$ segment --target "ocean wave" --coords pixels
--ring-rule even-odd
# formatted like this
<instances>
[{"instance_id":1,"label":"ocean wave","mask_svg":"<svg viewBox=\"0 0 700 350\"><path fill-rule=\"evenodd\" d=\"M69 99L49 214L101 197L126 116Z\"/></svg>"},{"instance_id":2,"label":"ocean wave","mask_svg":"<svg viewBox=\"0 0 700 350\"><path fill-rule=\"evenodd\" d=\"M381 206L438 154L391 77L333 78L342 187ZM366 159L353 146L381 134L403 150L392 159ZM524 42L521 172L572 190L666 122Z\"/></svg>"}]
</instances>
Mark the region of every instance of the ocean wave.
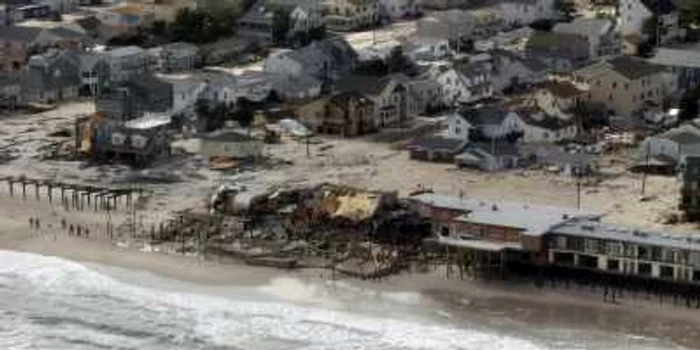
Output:
<instances>
[{"instance_id":1,"label":"ocean wave","mask_svg":"<svg viewBox=\"0 0 700 350\"><path fill-rule=\"evenodd\" d=\"M335 284L334 288L345 288L353 297L333 295L326 286L309 284L286 278L274 280L269 285L254 289L258 298L251 300L147 288L123 282L80 264L58 258L15 252L0 251L0 283L12 287L0 289L0 324L12 326L0 329L0 349L95 349L99 348L122 349L224 349L247 350L285 349L322 350L366 349L445 350L490 350L503 349L536 350L549 348L535 340L514 336L498 331L440 323L434 319L406 318L394 304L414 306L421 301L412 293L391 293L377 298L375 294L343 284ZM349 300L351 305L345 308L338 306ZM363 309L374 309L380 312L365 312ZM327 299L317 303L311 303L316 299Z\"/></svg>"}]
</instances>

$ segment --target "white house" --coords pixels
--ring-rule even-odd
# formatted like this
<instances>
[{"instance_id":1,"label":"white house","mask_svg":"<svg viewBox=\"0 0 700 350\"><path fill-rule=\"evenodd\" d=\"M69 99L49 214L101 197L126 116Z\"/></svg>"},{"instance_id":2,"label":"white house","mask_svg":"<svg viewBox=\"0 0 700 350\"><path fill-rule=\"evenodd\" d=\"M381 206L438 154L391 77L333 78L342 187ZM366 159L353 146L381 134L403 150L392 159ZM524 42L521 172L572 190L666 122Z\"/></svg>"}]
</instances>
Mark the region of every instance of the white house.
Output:
<instances>
[{"instance_id":1,"label":"white house","mask_svg":"<svg viewBox=\"0 0 700 350\"><path fill-rule=\"evenodd\" d=\"M447 123L448 125L447 138L465 140L469 140L471 134L477 133L484 137L491 139L501 139L519 130L521 125L517 113L498 107L482 107L484 108L465 109L449 115Z\"/></svg>"},{"instance_id":2,"label":"white house","mask_svg":"<svg viewBox=\"0 0 700 350\"><path fill-rule=\"evenodd\" d=\"M554 0L505 0L498 5L504 21L510 26L525 26L539 20L550 19L554 19L557 15L554 4Z\"/></svg>"},{"instance_id":3,"label":"white house","mask_svg":"<svg viewBox=\"0 0 700 350\"><path fill-rule=\"evenodd\" d=\"M442 87L442 93L446 104L451 105L458 103L469 103L478 101L492 96L493 91L490 74L487 68L477 64L458 64L452 67L445 65L440 65L431 67L428 72L428 76L438 82Z\"/></svg>"},{"instance_id":4,"label":"white house","mask_svg":"<svg viewBox=\"0 0 700 350\"><path fill-rule=\"evenodd\" d=\"M505 121L508 125L510 129L522 133L521 141L527 143L559 142L560 141L576 138L578 129L574 120L565 120L552 116L550 116L537 109L522 109L515 113L510 114L512 118Z\"/></svg>"},{"instance_id":5,"label":"white house","mask_svg":"<svg viewBox=\"0 0 700 350\"><path fill-rule=\"evenodd\" d=\"M658 44L667 43L675 39L684 37L685 31L680 25L680 18L678 9L672 0L620 0L619 7L619 17L620 29L623 35L638 35L644 33L645 23L655 15L658 16L659 21L656 33L659 33Z\"/></svg>"},{"instance_id":6,"label":"white house","mask_svg":"<svg viewBox=\"0 0 700 350\"><path fill-rule=\"evenodd\" d=\"M267 58L264 65L264 69L265 73L278 75L284 75L297 77L305 74L311 75L320 80L336 80L348 73L354 68L358 60L358 54L344 38L340 37L334 37L322 41L318 41L297 50L284 50Z\"/></svg>"},{"instance_id":7,"label":"white house","mask_svg":"<svg viewBox=\"0 0 700 350\"><path fill-rule=\"evenodd\" d=\"M394 20L398 19L415 17L421 13L420 0L379 0L379 13L380 19Z\"/></svg>"}]
</instances>

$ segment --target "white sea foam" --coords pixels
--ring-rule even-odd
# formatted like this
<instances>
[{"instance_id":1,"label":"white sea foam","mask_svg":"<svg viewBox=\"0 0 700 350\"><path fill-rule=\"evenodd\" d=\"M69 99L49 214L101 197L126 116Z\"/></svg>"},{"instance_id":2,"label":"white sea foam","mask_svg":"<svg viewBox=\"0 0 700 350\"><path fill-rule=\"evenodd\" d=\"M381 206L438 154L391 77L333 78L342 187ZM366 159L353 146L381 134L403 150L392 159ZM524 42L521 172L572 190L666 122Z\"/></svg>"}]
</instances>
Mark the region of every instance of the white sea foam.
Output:
<instances>
[{"instance_id":1,"label":"white sea foam","mask_svg":"<svg viewBox=\"0 0 700 350\"><path fill-rule=\"evenodd\" d=\"M352 298L331 296L326 286L306 284L294 279L284 278L273 280L269 285L253 290L259 294L257 300L242 300L216 296L151 289L125 283L79 264L57 258L21 253L0 251L0 283L13 286L10 290L0 287L0 310L7 309L7 314L0 314L0 323L13 323L11 328L0 328L0 349L49 348L47 344L62 344L52 348L79 349L118 346L125 349L207 349L217 346L230 346L236 349L335 349L469 349L490 350L503 349L536 350L549 348L540 343L500 332L445 324L432 319L409 318L387 306L382 298L370 298L361 291ZM419 302L412 293L390 294L387 302L411 306ZM379 308L379 313L363 312L363 303L369 303L367 308ZM344 308L339 306L349 299L353 302ZM320 303L308 303L316 299L326 299ZM8 302L9 297L20 300ZM326 302L333 307L323 307Z\"/></svg>"}]
</instances>

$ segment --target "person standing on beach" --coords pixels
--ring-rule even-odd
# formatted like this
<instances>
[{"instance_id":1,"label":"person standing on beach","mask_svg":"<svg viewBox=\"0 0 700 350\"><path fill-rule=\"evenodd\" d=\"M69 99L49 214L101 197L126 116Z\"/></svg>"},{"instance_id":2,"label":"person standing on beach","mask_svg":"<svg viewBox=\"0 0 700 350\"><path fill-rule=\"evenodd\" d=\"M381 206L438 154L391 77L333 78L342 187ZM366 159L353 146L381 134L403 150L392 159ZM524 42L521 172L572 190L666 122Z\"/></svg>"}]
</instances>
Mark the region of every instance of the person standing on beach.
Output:
<instances>
[{"instance_id":1,"label":"person standing on beach","mask_svg":"<svg viewBox=\"0 0 700 350\"><path fill-rule=\"evenodd\" d=\"M66 226L67 225L66 222L65 218L62 218L61 221L62 230L64 230L65 232Z\"/></svg>"},{"instance_id":2,"label":"person standing on beach","mask_svg":"<svg viewBox=\"0 0 700 350\"><path fill-rule=\"evenodd\" d=\"M29 220L29 225L32 230L34 227L34 221L33 217L30 217Z\"/></svg>"},{"instance_id":3,"label":"person standing on beach","mask_svg":"<svg viewBox=\"0 0 700 350\"><path fill-rule=\"evenodd\" d=\"M35 225L37 230L40 230L40 222L38 218L36 218L35 221Z\"/></svg>"},{"instance_id":4,"label":"person standing on beach","mask_svg":"<svg viewBox=\"0 0 700 350\"><path fill-rule=\"evenodd\" d=\"M72 236L74 231L74 227L73 224L70 224L69 229L69 236Z\"/></svg>"},{"instance_id":5,"label":"person standing on beach","mask_svg":"<svg viewBox=\"0 0 700 350\"><path fill-rule=\"evenodd\" d=\"M77 236L80 237L81 235L81 226L79 225L77 225Z\"/></svg>"},{"instance_id":6,"label":"person standing on beach","mask_svg":"<svg viewBox=\"0 0 700 350\"><path fill-rule=\"evenodd\" d=\"M86 226L85 231L85 237L88 238L89 238L89 230Z\"/></svg>"}]
</instances>

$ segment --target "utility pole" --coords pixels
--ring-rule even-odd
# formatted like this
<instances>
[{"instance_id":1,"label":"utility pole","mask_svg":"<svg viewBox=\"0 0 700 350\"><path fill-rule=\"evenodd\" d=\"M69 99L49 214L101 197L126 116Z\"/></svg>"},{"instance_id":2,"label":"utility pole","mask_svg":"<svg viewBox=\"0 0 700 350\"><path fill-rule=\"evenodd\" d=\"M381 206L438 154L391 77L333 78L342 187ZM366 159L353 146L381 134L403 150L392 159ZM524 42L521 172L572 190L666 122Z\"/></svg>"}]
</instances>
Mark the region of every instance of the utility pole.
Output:
<instances>
[{"instance_id":1,"label":"utility pole","mask_svg":"<svg viewBox=\"0 0 700 350\"><path fill-rule=\"evenodd\" d=\"M308 130L306 133L306 150L307 158L310 158L310 133Z\"/></svg>"},{"instance_id":2,"label":"utility pole","mask_svg":"<svg viewBox=\"0 0 700 350\"><path fill-rule=\"evenodd\" d=\"M641 196L644 197L645 193L646 182L647 174L649 170L650 154L650 144L651 143L647 142L646 149L645 163L644 170L642 176Z\"/></svg>"}]
</instances>

